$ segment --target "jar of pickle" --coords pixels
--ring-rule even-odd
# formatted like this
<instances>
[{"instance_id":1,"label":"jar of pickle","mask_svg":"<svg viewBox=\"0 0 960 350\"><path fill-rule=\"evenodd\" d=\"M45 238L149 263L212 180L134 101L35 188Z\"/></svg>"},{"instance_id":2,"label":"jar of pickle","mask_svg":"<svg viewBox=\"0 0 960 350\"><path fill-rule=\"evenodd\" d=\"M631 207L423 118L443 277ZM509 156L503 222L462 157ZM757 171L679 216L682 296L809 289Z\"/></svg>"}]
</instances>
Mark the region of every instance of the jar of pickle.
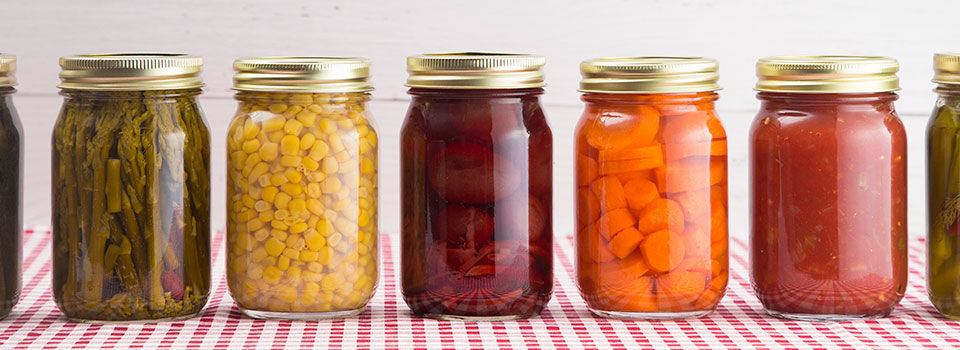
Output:
<instances>
[{"instance_id":1,"label":"jar of pickle","mask_svg":"<svg viewBox=\"0 0 960 350\"><path fill-rule=\"evenodd\" d=\"M265 57L239 59L234 64L236 97L239 107L229 129L227 145L228 154L227 277L231 294L241 310L249 316L259 318L316 319L350 316L361 313L374 293L378 278L378 225L377 132L366 106L370 98L369 61L357 58L314 57Z\"/></svg>"},{"instance_id":2,"label":"jar of pickle","mask_svg":"<svg viewBox=\"0 0 960 350\"><path fill-rule=\"evenodd\" d=\"M888 315L904 295L907 279L906 134L892 103L896 100L898 62L884 57L836 56L786 56L761 59L757 64L758 89L761 108L753 122L750 135L751 237L751 274L753 287L768 314L785 318L816 321L876 318Z\"/></svg>"},{"instance_id":3,"label":"jar of pickle","mask_svg":"<svg viewBox=\"0 0 960 350\"><path fill-rule=\"evenodd\" d=\"M512 54L456 53L409 57L407 63L410 78L407 83L412 100L401 133L402 292L404 300L416 315L440 319L501 320L536 316L550 299L553 283L552 260L552 135L539 101L544 86L541 68L545 62L544 57Z\"/></svg>"},{"instance_id":4,"label":"jar of pickle","mask_svg":"<svg viewBox=\"0 0 960 350\"><path fill-rule=\"evenodd\" d=\"M22 218L23 146L21 124L12 100L16 85L15 74L16 56L0 53L0 248L0 319L6 317L18 302L21 290Z\"/></svg>"},{"instance_id":5,"label":"jar of pickle","mask_svg":"<svg viewBox=\"0 0 960 350\"><path fill-rule=\"evenodd\" d=\"M209 133L196 99L201 92L201 57L178 54L121 54L72 55L61 59L61 92L64 102L53 132L52 182L53 188L53 293L58 307L70 320L92 322L150 321L187 318L199 313L207 301L210 283L209 160Z\"/></svg>"},{"instance_id":6,"label":"jar of pickle","mask_svg":"<svg viewBox=\"0 0 960 350\"><path fill-rule=\"evenodd\" d=\"M934 56L935 75L933 82L937 83L936 91L939 96L932 116L929 122L927 138L927 164L928 234L927 285L929 299L941 314L951 319L960 319L960 256L960 195L960 143L956 142L960 139L960 53L941 53Z\"/></svg>"},{"instance_id":7,"label":"jar of pickle","mask_svg":"<svg viewBox=\"0 0 960 350\"><path fill-rule=\"evenodd\" d=\"M698 317L711 313L723 295L728 281L727 218L727 152L725 131L713 107L717 96L717 62L711 59L676 57L594 58L581 63L581 90L586 107L575 132L577 261L578 286L591 311L605 317L645 319L668 319Z\"/></svg>"}]
</instances>

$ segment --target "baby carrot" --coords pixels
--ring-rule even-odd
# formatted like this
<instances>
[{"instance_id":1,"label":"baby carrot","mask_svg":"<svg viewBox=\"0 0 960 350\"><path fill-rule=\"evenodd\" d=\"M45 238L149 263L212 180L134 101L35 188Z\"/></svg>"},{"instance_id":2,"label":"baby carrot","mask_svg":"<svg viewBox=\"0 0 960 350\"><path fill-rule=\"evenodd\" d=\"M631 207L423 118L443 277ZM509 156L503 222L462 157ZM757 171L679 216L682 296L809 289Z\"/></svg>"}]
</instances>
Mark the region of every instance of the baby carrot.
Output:
<instances>
[{"instance_id":1,"label":"baby carrot","mask_svg":"<svg viewBox=\"0 0 960 350\"><path fill-rule=\"evenodd\" d=\"M648 234L641 243L641 249L648 267L652 270L658 272L665 272L670 271L677 267L683 259L685 252L685 248L682 239L676 233L666 230L661 230Z\"/></svg>"},{"instance_id":2,"label":"baby carrot","mask_svg":"<svg viewBox=\"0 0 960 350\"><path fill-rule=\"evenodd\" d=\"M636 224L636 221L631 213L627 209L621 208L604 213L595 224L600 235L609 241L619 232Z\"/></svg>"},{"instance_id":3,"label":"baby carrot","mask_svg":"<svg viewBox=\"0 0 960 350\"><path fill-rule=\"evenodd\" d=\"M677 231L682 231L684 226L684 217L683 212L679 204L672 200L661 198L656 198L644 206L641 210L637 211L637 226L639 231L643 233L648 233L667 229Z\"/></svg>"},{"instance_id":4,"label":"baby carrot","mask_svg":"<svg viewBox=\"0 0 960 350\"><path fill-rule=\"evenodd\" d=\"M601 202L603 211L607 212L613 210L627 207L627 201L624 195L624 189L618 178L611 176L604 176L592 182L590 186L592 192Z\"/></svg>"},{"instance_id":5,"label":"baby carrot","mask_svg":"<svg viewBox=\"0 0 960 350\"><path fill-rule=\"evenodd\" d=\"M595 119L587 121L586 130L587 142L595 148L600 149L620 148L632 145L644 146L652 142L659 127L659 113L655 108L643 105L626 111L604 111Z\"/></svg>"},{"instance_id":6,"label":"baby carrot","mask_svg":"<svg viewBox=\"0 0 960 350\"><path fill-rule=\"evenodd\" d=\"M619 258L623 259L630 255L640 243L643 238L641 233L631 226L618 232L609 242L608 247L613 254Z\"/></svg>"},{"instance_id":7,"label":"baby carrot","mask_svg":"<svg viewBox=\"0 0 960 350\"><path fill-rule=\"evenodd\" d=\"M640 210L641 209L652 201L660 196L655 184L645 178L634 178L623 184L623 188L627 203L629 208L636 210Z\"/></svg>"}]
</instances>

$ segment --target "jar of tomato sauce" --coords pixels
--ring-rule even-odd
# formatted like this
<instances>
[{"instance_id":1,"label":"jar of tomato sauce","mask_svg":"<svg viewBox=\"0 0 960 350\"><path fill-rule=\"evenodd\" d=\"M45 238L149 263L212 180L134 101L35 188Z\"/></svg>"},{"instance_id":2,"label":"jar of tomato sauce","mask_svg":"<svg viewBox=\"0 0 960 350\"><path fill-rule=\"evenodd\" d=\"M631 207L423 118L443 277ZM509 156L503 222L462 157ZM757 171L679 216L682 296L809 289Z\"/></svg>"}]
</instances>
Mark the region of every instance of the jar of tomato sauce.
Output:
<instances>
[{"instance_id":1,"label":"jar of tomato sauce","mask_svg":"<svg viewBox=\"0 0 960 350\"><path fill-rule=\"evenodd\" d=\"M753 287L767 312L778 317L803 320L844 320L882 317L888 315L903 296L907 279L906 135L892 103L896 100L898 62L882 57L820 56L792 56L761 59L757 64L758 89L761 108L752 125L750 145L751 199L751 262Z\"/></svg>"},{"instance_id":2,"label":"jar of tomato sauce","mask_svg":"<svg viewBox=\"0 0 960 350\"><path fill-rule=\"evenodd\" d=\"M507 54L460 53L425 55L408 58L409 79L407 83L412 99L401 133L402 269L402 293L405 301L416 315L444 319L497 320L522 318L538 314L550 298L553 283L552 266L552 135L538 99L543 92L542 56Z\"/></svg>"},{"instance_id":3,"label":"jar of tomato sauce","mask_svg":"<svg viewBox=\"0 0 960 350\"><path fill-rule=\"evenodd\" d=\"M726 192L727 152L725 131L714 109L717 93L718 64L713 59L672 57L594 58L581 64L581 90L586 107L576 130L577 268L578 286L591 311L601 316L622 318L661 319L700 317L712 312L725 291L728 278Z\"/></svg>"}]
</instances>

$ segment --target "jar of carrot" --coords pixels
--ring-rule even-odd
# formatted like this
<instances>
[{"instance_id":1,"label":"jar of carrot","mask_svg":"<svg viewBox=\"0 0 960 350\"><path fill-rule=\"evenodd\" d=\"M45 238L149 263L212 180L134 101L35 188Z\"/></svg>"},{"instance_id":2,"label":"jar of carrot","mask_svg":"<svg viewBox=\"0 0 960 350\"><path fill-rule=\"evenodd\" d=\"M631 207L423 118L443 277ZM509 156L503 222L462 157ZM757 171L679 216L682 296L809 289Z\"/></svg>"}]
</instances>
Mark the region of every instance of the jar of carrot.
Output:
<instances>
[{"instance_id":1,"label":"jar of carrot","mask_svg":"<svg viewBox=\"0 0 960 350\"><path fill-rule=\"evenodd\" d=\"M712 312L723 295L728 281L726 145L725 131L715 111L714 102L717 98L717 63L713 59L673 57L594 58L581 64L583 101L587 104L576 130L576 170L577 274L580 291L592 312L605 317L644 319L670 319L700 317Z\"/></svg>"}]
</instances>

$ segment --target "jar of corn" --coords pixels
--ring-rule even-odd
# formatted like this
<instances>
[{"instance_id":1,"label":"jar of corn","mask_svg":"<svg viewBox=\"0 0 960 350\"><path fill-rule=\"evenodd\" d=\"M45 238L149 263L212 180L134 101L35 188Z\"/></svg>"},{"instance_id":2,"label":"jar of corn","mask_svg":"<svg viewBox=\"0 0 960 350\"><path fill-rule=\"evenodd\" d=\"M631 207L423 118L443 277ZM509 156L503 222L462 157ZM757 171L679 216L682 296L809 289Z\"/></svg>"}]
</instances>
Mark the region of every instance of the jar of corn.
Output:
<instances>
[{"instance_id":1,"label":"jar of corn","mask_svg":"<svg viewBox=\"0 0 960 350\"><path fill-rule=\"evenodd\" d=\"M365 106L372 88L368 82L369 61L356 58L309 57L263 57L238 59L234 64L236 97L240 105L228 133L227 277L231 294L242 311L255 318L318 319L350 316L362 312L375 291L378 276L377 221L378 212L377 193L377 134Z\"/></svg>"}]
</instances>

